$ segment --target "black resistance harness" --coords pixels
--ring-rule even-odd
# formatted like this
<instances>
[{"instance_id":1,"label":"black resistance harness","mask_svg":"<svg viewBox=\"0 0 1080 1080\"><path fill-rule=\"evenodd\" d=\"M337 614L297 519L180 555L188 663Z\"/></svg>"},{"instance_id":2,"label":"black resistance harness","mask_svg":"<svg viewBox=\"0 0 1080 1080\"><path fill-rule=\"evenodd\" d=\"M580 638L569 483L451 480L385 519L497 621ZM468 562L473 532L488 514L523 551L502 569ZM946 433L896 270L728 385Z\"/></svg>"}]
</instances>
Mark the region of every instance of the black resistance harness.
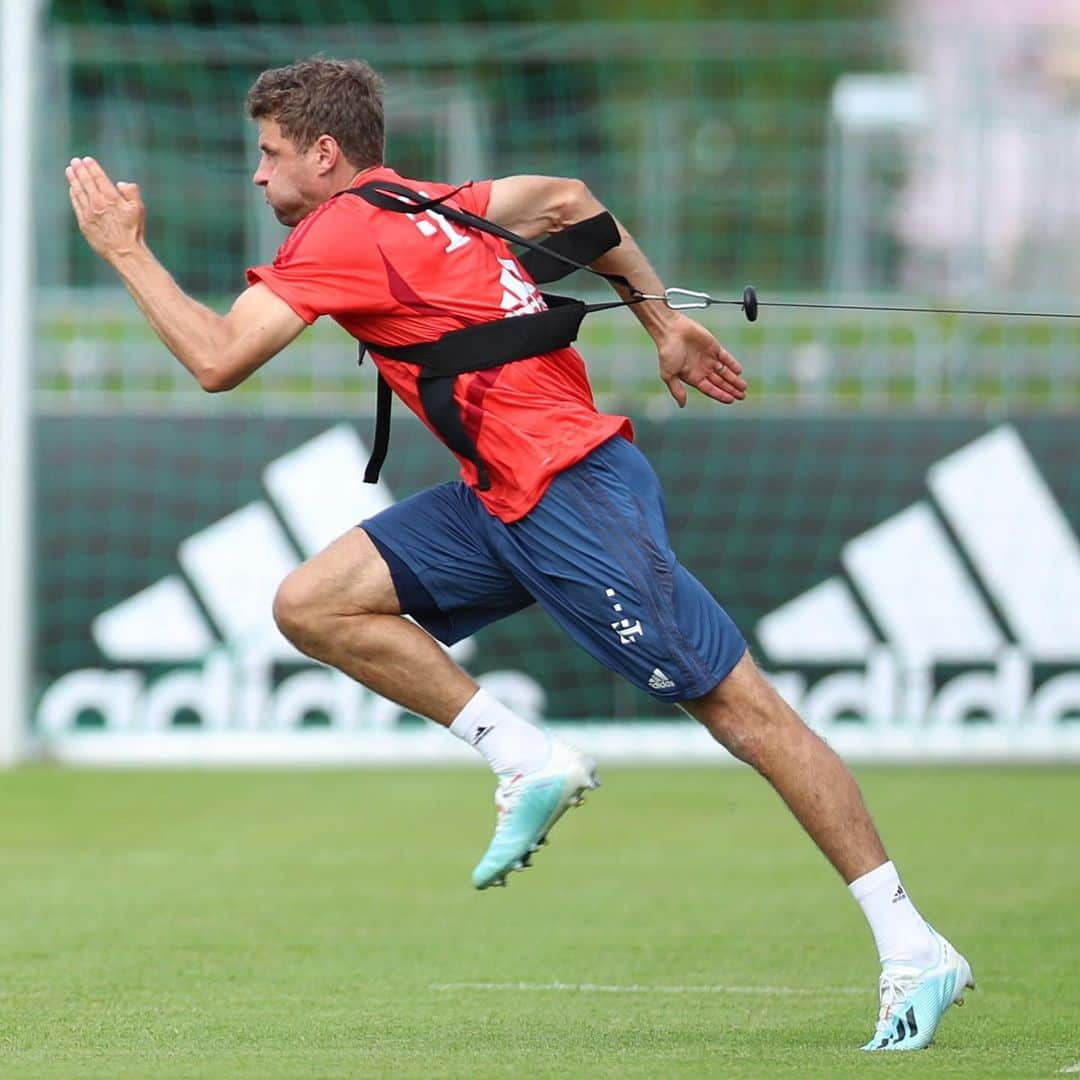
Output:
<instances>
[{"instance_id":1,"label":"black resistance harness","mask_svg":"<svg viewBox=\"0 0 1080 1080\"><path fill-rule=\"evenodd\" d=\"M479 215L444 204L461 189L430 200L406 186L391 182L373 181L342 193L362 198L379 209L414 215L434 209L439 215L462 226L490 234L527 249L518 260L537 285L558 280L577 270L586 270L628 291L629 299L597 304L541 292L547 310L498 319L447 332L436 339L403 346L391 346L368 341L360 343L360 359L368 349L396 360L417 364L422 368L418 382L421 405L428 420L452 451L472 462L477 469L479 490L490 490L490 476L453 400L456 375L490 368L564 348L575 340L583 318L591 312L637 303L646 298L622 275L599 272L588 265L620 243L620 237L614 218L606 211L554 234L541 243L533 242ZM392 389L380 373L378 380L375 436L364 478L367 483L376 483L389 446Z\"/></svg>"}]
</instances>

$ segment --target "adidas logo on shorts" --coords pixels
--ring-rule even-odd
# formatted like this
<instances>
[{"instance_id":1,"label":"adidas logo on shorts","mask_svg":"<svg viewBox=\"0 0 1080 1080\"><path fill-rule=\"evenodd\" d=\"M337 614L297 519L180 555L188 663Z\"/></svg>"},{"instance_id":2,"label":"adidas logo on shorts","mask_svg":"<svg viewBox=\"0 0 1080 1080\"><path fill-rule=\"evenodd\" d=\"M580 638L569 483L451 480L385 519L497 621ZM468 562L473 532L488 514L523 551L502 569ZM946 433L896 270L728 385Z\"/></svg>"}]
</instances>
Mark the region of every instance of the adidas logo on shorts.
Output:
<instances>
[{"instance_id":1,"label":"adidas logo on shorts","mask_svg":"<svg viewBox=\"0 0 1080 1080\"><path fill-rule=\"evenodd\" d=\"M655 690L664 690L675 689L675 682L659 668L654 669L648 681L649 687Z\"/></svg>"}]
</instances>

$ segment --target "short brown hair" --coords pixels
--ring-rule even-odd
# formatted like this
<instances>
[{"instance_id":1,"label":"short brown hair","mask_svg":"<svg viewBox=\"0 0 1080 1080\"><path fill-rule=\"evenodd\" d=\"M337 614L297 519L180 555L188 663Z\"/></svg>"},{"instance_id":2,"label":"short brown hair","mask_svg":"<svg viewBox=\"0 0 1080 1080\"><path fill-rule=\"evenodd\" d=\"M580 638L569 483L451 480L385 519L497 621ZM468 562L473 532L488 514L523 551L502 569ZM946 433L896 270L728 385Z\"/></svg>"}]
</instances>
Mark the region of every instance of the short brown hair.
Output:
<instances>
[{"instance_id":1,"label":"short brown hair","mask_svg":"<svg viewBox=\"0 0 1080 1080\"><path fill-rule=\"evenodd\" d=\"M328 134L336 140L349 162L361 169L383 163L385 140L381 77L364 61L311 58L283 67L262 72L247 95L247 110L252 119L270 118L277 121L283 134L302 151L307 150L321 134Z\"/></svg>"}]
</instances>

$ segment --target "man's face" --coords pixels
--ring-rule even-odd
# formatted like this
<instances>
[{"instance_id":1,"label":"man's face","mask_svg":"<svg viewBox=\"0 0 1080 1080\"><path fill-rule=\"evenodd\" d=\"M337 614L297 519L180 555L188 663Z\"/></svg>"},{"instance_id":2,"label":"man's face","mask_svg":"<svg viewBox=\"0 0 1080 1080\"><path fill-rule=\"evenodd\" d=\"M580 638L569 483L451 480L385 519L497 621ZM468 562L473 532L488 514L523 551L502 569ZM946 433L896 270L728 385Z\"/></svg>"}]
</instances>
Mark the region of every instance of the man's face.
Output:
<instances>
[{"instance_id":1,"label":"man's face","mask_svg":"<svg viewBox=\"0 0 1080 1080\"><path fill-rule=\"evenodd\" d=\"M252 182L264 189L266 200L281 223L290 227L297 224L327 197L318 163L317 143L303 153L283 134L276 120L266 117L258 120L260 160Z\"/></svg>"}]
</instances>

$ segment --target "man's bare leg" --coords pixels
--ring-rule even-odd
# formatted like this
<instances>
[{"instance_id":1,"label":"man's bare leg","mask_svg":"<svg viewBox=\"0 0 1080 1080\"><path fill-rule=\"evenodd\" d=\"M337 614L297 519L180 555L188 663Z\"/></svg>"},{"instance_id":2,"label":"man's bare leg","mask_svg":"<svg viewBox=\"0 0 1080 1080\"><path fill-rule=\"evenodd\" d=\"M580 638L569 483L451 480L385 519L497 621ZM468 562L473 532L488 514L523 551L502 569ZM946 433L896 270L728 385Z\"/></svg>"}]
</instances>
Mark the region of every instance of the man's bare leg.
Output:
<instances>
[{"instance_id":1,"label":"man's bare leg","mask_svg":"<svg viewBox=\"0 0 1080 1080\"><path fill-rule=\"evenodd\" d=\"M836 754L820 737L810 730L764 678L747 652L726 679L706 696L682 704L730 753L751 765L769 781L829 861L848 884L887 861L887 855L854 778Z\"/></svg>"},{"instance_id":2,"label":"man's bare leg","mask_svg":"<svg viewBox=\"0 0 1080 1080\"><path fill-rule=\"evenodd\" d=\"M273 612L281 632L301 651L342 671L359 682L410 711L436 721L476 749L502 779L499 789L500 818L492 843L472 874L475 888L504 884L510 871L523 869L567 807L581 801L582 791L597 784L593 763L578 751L519 716L478 686L423 629L402 617L390 570L367 533L356 527L291 574L279 588Z\"/></svg>"},{"instance_id":3,"label":"man's bare leg","mask_svg":"<svg viewBox=\"0 0 1080 1080\"><path fill-rule=\"evenodd\" d=\"M274 617L283 634L304 653L333 666L384 697L417 714L434 720L477 749L496 773L530 773L541 766L550 754L551 740L546 732L519 716L481 688L426 631L400 614L400 604L390 570L375 544L363 529L355 527L289 575L279 588L274 605Z\"/></svg>"},{"instance_id":4,"label":"man's bare leg","mask_svg":"<svg viewBox=\"0 0 1080 1080\"><path fill-rule=\"evenodd\" d=\"M296 647L308 655L333 666L384 697L447 728L478 750L496 772L531 771L540 765L550 752L548 736L482 690L426 631L400 614L400 606L389 568L366 532L355 527L291 574L279 587L273 613L280 629Z\"/></svg>"},{"instance_id":5,"label":"man's bare leg","mask_svg":"<svg viewBox=\"0 0 1080 1080\"><path fill-rule=\"evenodd\" d=\"M911 901L887 855L854 778L828 744L809 729L766 681L747 652L726 679L706 696L682 704L732 754L751 765L769 781L829 861L841 875L869 921L883 967L879 1018L873 1037L864 1050L920 1049L928 1045L945 1010L954 1002L962 1003L965 988L974 984L968 962L928 926Z\"/></svg>"},{"instance_id":6,"label":"man's bare leg","mask_svg":"<svg viewBox=\"0 0 1080 1080\"><path fill-rule=\"evenodd\" d=\"M274 617L283 634L301 651L344 672L358 682L406 709L448 727L480 688L421 627L401 616L397 594L388 567L364 530L355 527L287 577L275 597Z\"/></svg>"}]
</instances>

